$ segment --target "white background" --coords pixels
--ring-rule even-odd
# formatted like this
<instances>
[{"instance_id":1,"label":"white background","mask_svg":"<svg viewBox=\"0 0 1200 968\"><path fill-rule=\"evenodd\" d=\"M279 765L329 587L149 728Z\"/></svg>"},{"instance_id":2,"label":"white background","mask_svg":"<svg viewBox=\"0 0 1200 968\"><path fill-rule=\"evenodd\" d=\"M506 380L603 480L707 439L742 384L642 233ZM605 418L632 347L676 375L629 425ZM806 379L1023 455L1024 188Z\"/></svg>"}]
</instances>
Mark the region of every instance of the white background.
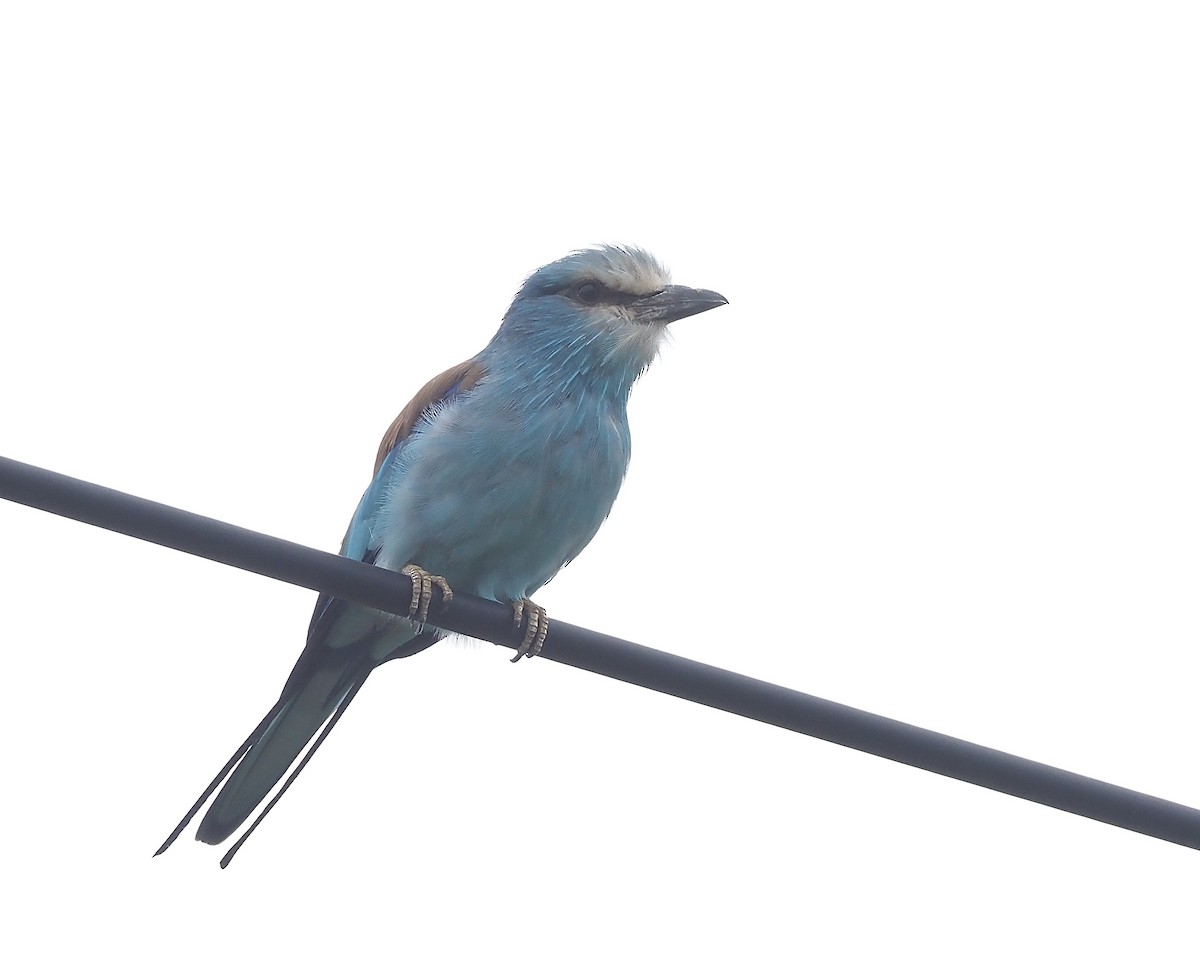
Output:
<instances>
[{"instance_id":1,"label":"white background","mask_svg":"<svg viewBox=\"0 0 1200 968\"><path fill-rule=\"evenodd\" d=\"M645 245L673 267L676 281L725 292L731 306L687 320L631 398L635 460L614 513L589 550L538 596L553 616L1185 803L1200 804L1197 702L1200 456L1199 34L1192 4L722 4L47 4L7 4L0 20L0 453L320 548L336 548L389 420L427 378L484 345L525 273L575 247L605 240ZM276 696L304 638L312 593L1 502L6 949L25 963L234 964L1194 964L1200 857L1188 850L545 662L508 663L509 651L459 641L380 670L304 775L227 871L189 836L157 860L150 853Z\"/></svg>"}]
</instances>

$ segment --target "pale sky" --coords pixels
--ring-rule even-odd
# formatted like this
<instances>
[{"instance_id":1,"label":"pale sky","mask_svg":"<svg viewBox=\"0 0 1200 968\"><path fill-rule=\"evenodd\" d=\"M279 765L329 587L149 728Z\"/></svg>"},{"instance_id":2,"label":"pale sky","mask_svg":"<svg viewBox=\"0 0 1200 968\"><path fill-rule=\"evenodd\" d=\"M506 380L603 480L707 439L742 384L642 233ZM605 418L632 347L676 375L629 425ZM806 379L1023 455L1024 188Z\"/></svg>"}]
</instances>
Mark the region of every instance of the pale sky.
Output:
<instances>
[{"instance_id":1,"label":"pale sky","mask_svg":"<svg viewBox=\"0 0 1200 968\"><path fill-rule=\"evenodd\" d=\"M311 545L336 550L389 421L428 377L483 347L526 273L578 246L607 241L644 245L669 264L677 282L722 291L731 305L684 321L632 396L633 465L612 516L588 550L537 597L554 617L1180 802L1200 806L1199 712L1200 266L1200 17L1191 4L694 4L312 5L10 4L0 15L0 454ZM0 575L5 617L5 950L23 964L82 963L115 953L127 964L455 965L1192 963L1200 865L1196 852L539 660L509 665L510 651L457 640L376 672L320 753L227 870L188 833L162 858L150 854L273 701L303 644L313 593L0 501ZM712 607L733 575L754 617Z\"/></svg>"}]
</instances>

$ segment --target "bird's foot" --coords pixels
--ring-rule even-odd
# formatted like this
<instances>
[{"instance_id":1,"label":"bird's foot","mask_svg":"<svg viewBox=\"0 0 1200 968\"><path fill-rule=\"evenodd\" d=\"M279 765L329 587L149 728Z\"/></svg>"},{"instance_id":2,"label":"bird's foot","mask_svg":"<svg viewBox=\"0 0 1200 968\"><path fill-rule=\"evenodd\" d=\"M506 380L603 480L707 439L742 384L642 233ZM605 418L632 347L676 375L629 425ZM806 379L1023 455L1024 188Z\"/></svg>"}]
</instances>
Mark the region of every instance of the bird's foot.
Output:
<instances>
[{"instance_id":1,"label":"bird's foot","mask_svg":"<svg viewBox=\"0 0 1200 968\"><path fill-rule=\"evenodd\" d=\"M534 657L540 653L548 632L548 614L545 609L526 598L513 602L514 628L520 630L524 620L525 630L522 642L511 662L516 662L525 656Z\"/></svg>"},{"instance_id":2,"label":"bird's foot","mask_svg":"<svg viewBox=\"0 0 1200 968\"><path fill-rule=\"evenodd\" d=\"M409 612L410 617L422 625L427 621L433 586L437 585L442 593L442 605L448 604L453 599L453 592L444 577L432 574L416 564L408 564L399 572L412 580L412 595Z\"/></svg>"}]
</instances>

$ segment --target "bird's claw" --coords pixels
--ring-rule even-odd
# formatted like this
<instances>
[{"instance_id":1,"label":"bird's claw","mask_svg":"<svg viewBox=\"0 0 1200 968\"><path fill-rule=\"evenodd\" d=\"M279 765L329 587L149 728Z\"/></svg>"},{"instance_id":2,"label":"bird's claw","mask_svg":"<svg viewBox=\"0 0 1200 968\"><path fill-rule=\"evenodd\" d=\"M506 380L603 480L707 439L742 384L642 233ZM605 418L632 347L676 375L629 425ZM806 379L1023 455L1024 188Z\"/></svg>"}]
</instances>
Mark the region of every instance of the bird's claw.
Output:
<instances>
[{"instance_id":1,"label":"bird's claw","mask_svg":"<svg viewBox=\"0 0 1200 968\"><path fill-rule=\"evenodd\" d=\"M414 564L410 564L401 569L401 574L408 576L412 582L412 596L408 615L420 624L426 624L432 596L432 588L436 584L442 593L442 605L448 604L453 599L453 592L444 577L433 574Z\"/></svg>"},{"instance_id":2,"label":"bird's claw","mask_svg":"<svg viewBox=\"0 0 1200 968\"><path fill-rule=\"evenodd\" d=\"M520 630L524 620L525 628L524 638L511 662L516 662L525 656L534 657L540 653L548 632L548 614L545 609L528 599L521 599L513 602L514 628Z\"/></svg>"}]
</instances>

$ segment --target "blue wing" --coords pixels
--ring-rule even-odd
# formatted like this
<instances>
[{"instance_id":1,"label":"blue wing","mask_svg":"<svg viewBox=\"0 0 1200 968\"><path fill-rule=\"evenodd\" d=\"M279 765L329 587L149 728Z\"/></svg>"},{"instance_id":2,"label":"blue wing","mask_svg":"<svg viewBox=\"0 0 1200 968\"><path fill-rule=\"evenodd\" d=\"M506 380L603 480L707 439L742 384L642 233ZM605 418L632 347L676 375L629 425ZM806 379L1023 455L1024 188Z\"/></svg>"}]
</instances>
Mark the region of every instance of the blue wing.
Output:
<instances>
[{"instance_id":1,"label":"blue wing","mask_svg":"<svg viewBox=\"0 0 1200 968\"><path fill-rule=\"evenodd\" d=\"M361 498L343 541L340 555L373 564L380 549L374 541L376 523L383 511L396 469L398 458L422 418L447 401L473 388L485 374L482 366L474 360L469 360L440 374L423 387L390 425L380 445L373 479ZM323 646L330 631L349 603L321 592L309 626L306 648L297 663L296 670L300 669L311 648Z\"/></svg>"}]
</instances>

